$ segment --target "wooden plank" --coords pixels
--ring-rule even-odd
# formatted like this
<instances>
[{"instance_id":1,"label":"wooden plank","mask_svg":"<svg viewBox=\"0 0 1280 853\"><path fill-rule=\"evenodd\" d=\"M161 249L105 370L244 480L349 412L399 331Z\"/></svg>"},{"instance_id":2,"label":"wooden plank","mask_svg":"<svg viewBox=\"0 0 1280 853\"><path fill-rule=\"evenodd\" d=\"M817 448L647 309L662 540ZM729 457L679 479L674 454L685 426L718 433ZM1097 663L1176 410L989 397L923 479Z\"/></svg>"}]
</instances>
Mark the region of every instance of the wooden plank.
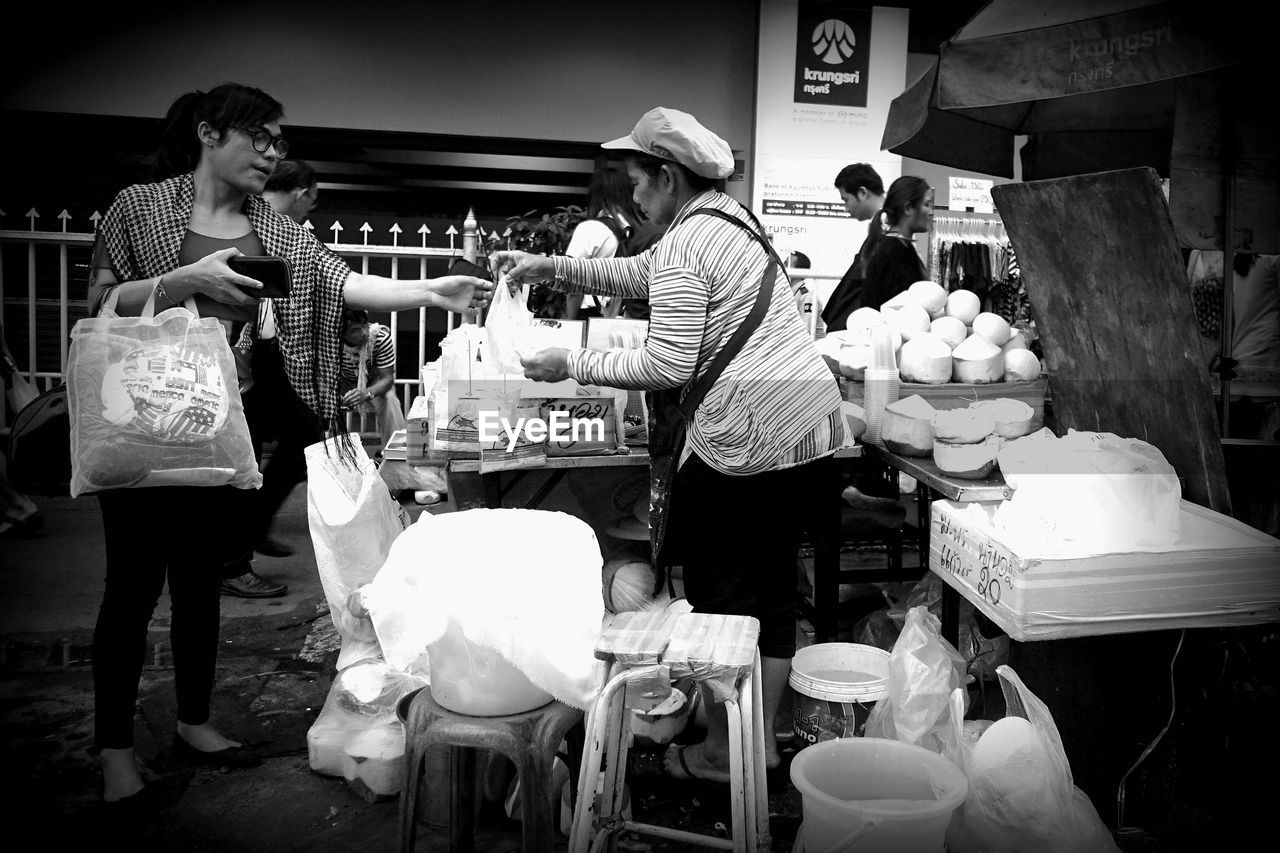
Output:
<instances>
[{"instance_id":1,"label":"wooden plank","mask_svg":"<svg viewBox=\"0 0 1280 853\"><path fill-rule=\"evenodd\" d=\"M992 192L1017 256L1053 384L1053 429L1060 435L1072 428L1143 439L1161 450L1183 479L1185 498L1225 514L1231 513L1225 469L1209 380L1199 360L1200 350L1190 294L1169 211L1156 171L1146 167L994 187Z\"/></svg>"}]
</instances>

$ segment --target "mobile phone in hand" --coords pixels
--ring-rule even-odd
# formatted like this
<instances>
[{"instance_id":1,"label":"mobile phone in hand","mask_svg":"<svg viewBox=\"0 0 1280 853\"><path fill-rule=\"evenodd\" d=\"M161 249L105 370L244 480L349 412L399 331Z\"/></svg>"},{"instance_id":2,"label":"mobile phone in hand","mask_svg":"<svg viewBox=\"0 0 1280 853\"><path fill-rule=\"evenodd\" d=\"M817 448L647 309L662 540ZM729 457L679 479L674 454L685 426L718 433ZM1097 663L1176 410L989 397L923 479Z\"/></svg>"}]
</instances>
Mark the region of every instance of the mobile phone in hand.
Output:
<instances>
[{"instance_id":1,"label":"mobile phone in hand","mask_svg":"<svg viewBox=\"0 0 1280 853\"><path fill-rule=\"evenodd\" d=\"M493 278L489 269L461 258L456 258L451 264L449 268L449 274L454 275L464 275L471 276L492 282Z\"/></svg>"},{"instance_id":2,"label":"mobile phone in hand","mask_svg":"<svg viewBox=\"0 0 1280 853\"><path fill-rule=\"evenodd\" d=\"M238 255L228 259L228 265L233 271L261 282L263 286L261 290L245 289L259 298L286 298L291 290L292 282L291 265L287 259L271 256L260 256Z\"/></svg>"}]
</instances>

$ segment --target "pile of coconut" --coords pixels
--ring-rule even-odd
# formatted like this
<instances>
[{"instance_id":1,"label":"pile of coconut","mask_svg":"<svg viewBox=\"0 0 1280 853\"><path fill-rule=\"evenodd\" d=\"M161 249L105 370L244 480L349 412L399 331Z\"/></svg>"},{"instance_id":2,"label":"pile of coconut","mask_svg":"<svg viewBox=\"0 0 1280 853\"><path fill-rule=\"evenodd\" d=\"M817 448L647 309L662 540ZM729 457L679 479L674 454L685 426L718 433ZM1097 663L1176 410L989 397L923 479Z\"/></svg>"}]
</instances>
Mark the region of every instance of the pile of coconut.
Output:
<instances>
[{"instance_id":1,"label":"pile of coconut","mask_svg":"<svg viewBox=\"0 0 1280 853\"><path fill-rule=\"evenodd\" d=\"M979 296L963 288L949 293L933 281L918 281L877 309L859 308L848 317L845 332L831 332L817 344L835 373L860 381L871 358L874 336L884 337L884 332L874 332L879 327L887 327L901 381L925 384L1035 381L1042 371L1039 359L1029 350L1025 335L995 313L981 311Z\"/></svg>"},{"instance_id":2,"label":"pile of coconut","mask_svg":"<svg viewBox=\"0 0 1280 853\"><path fill-rule=\"evenodd\" d=\"M1026 402L1010 398L977 401L956 409L937 409L917 393L894 402L885 407L881 430L882 441L887 449L900 455L932 458L941 472L957 477L973 479L988 477L997 466L997 453L1004 443L1030 434L1035 412Z\"/></svg>"}]
</instances>

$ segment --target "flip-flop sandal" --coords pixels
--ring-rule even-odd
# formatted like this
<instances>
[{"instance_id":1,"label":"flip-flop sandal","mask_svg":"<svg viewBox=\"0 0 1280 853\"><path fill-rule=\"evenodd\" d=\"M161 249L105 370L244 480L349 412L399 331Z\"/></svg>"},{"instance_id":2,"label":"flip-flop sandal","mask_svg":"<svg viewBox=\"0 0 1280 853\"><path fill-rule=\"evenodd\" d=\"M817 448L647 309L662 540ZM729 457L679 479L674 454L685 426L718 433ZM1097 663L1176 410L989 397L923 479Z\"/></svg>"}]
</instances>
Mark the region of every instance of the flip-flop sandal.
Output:
<instances>
[{"instance_id":1,"label":"flip-flop sandal","mask_svg":"<svg viewBox=\"0 0 1280 853\"><path fill-rule=\"evenodd\" d=\"M681 770L685 776L677 776L666 770L666 775L671 779L680 782L723 790L727 788L729 783L703 777L695 774L687 764L683 753L689 745L681 745L673 744L668 748L668 752L674 750Z\"/></svg>"}]
</instances>

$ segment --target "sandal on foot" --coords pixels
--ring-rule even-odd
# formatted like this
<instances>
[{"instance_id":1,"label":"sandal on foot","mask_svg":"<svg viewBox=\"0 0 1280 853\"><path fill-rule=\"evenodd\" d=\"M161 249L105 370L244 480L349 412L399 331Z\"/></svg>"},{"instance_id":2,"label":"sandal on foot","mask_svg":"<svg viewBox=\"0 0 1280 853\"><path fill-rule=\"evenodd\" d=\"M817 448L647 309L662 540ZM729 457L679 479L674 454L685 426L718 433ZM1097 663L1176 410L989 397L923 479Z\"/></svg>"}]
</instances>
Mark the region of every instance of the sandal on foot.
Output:
<instances>
[{"instance_id":1,"label":"sandal on foot","mask_svg":"<svg viewBox=\"0 0 1280 853\"><path fill-rule=\"evenodd\" d=\"M679 781L714 787L723 788L727 787L728 782L708 778L695 774L685 760L684 751L690 746L673 744L668 749L667 754L674 750L678 765L683 775L676 775L668 766L664 755L664 770L669 778Z\"/></svg>"}]
</instances>

